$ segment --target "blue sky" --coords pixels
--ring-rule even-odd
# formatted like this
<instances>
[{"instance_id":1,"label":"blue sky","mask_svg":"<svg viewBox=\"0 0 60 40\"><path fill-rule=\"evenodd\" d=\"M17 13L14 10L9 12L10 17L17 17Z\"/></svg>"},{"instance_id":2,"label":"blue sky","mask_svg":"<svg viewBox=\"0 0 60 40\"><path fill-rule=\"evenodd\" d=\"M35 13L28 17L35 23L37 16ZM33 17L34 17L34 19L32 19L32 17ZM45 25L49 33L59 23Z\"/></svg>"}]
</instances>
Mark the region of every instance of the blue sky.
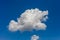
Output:
<instances>
[{"instance_id":1,"label":"blue sky","mask_svg":"<svg viewBox=\"0 0 60 40\"><path fill-rule=\"evenodd\" d=\"M60 4L59 6L60 2L59 0L0 0L0 40L30 40L32 35L36 34L36 35L40 36L40 39L38 40L60 40ZM41 31L35 31L29 32L27 31L22 33L18 31L16 32L10 32L7 27L10 21L10 20L14 19L12 20L16 20L20 15L22 13L27 9L31 9L32 8L39 8L41 10L48 10L49 12L48 18L49 16L49 18L46 23L47 24L47 28L44 32L43 30Z\"/></svg>"}]
</instances>

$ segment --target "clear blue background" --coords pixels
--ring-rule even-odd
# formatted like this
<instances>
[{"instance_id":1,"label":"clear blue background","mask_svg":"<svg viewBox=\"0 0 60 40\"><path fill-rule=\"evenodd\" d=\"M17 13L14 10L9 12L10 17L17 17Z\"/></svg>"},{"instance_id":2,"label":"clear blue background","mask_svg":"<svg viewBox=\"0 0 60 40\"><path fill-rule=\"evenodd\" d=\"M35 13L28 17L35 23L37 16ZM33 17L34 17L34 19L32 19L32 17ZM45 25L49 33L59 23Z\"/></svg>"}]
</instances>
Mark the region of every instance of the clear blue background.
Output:
<instances>
[{"instance_id":1,"label":"clear blue background","mask_svg":"<svg viewBox=\"0 0 60 40\"><path fill-rule=\"evenodd\" d=\"M60 1L58 0L0 0L0 40L30 40L32 35L36 34L36 35L40 36L40 39L38 40L60 40ZM27 9L31 9L32 8L39 8L41 10L48 10L49 12L49 16L48 14L49 18L46 23L47 24L47 28L44 32L43 30L39 31L35 31L29 32L27 31L22 33L18 31L16 32L12 32L8 30L8 27L7 27L10 21L10 20L14 19L12 20L16 20L20 15L22 13Z\"/></svg>"}]
</instances>

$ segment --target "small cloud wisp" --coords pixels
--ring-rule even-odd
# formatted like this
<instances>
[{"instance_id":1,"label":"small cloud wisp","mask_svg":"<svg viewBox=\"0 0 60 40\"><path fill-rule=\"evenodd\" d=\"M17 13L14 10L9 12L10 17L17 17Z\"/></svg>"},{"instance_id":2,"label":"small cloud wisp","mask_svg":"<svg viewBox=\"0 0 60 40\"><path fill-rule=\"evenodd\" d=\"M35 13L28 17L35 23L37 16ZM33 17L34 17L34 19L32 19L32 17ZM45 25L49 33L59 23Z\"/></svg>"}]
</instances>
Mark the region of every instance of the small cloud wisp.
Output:
<instances>
[{"instance_id":1,"label":"small cloud wisp","mask_svg":"<svg viewBox=\"0 0 60 40\"><path fill-rule=\"evenodd\" d=\"M39 36L35 35L34 34L31 38L31 40L38 40L39 38Z\"/></svg>"}]
</instances>

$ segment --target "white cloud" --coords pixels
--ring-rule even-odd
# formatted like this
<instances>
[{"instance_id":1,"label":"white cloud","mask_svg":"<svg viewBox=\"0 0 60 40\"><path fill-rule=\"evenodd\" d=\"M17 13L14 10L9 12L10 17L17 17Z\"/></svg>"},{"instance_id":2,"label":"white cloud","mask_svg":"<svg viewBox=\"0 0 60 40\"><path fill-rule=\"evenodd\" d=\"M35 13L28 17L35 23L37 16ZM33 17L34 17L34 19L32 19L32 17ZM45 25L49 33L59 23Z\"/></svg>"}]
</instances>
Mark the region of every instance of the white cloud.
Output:
<instances>
[{"instance_id":1,"label":"white cloud","mask_svg":"<svg viewBox=\"0 0 60 40\"><path fill-rule=\"evenodd\" d=\"M47 24L43 23L44 20L45 22L48 17L47 14L48 16L48 11L42 11L36 8L34 9L29 9L25 11L25 12L21 14L19 18L17 18L17 22L13 20L10 21L9 26L9 30L12 31L18 31L16 30L23 31L30 31L34 29L37 30L45 30L47 26L45 25Z\"/></svg>"},{"instance_id":2,"label":"white cloud","mask_svg":"<svg viewBox=\"0 0 60 40\"><path fill-rule=\"evenodd\" d=\"M35 35L34 34L31 38L31 40L38 40L39 38L39 36Z\"/></svg>"}]
</instances>

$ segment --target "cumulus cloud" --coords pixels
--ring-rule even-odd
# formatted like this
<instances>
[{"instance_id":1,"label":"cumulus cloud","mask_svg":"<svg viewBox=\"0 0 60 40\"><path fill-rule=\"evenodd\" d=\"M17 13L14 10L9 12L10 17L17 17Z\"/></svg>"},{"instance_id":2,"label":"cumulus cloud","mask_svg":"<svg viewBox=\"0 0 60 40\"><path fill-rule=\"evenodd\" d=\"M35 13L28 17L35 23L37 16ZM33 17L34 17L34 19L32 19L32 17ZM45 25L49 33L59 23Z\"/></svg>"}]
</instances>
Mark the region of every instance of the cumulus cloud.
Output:
<instances>
[{"instance_id":1,"label":"cumulus cloud","mask_svg":"<svg viewBox=\"0 0 60 40\"><path fill-rule=\"evenodd\" d=\"M39 38L39 36L35 35L34 34L31 38L31 40L38 40Z\"/></svg>"},{"instance_id":2,"label":"cumulus cloud","mask_svg":"<svg viewBox=\"0 0 60 40\"><path fill-rule=\"evenodd\" d=\"M45 21L48 19L48 11L46 10L47 11L42 11L37 8L33 9L29 9L22 13L18 19L17 17L17 21L11 20L8 26L10 26L7 28L11 31L17 31L17 30L21 31L25 31L38 30L45 30L47 26L46 25L44 22Z\"/></svg>"}]
</instances>

